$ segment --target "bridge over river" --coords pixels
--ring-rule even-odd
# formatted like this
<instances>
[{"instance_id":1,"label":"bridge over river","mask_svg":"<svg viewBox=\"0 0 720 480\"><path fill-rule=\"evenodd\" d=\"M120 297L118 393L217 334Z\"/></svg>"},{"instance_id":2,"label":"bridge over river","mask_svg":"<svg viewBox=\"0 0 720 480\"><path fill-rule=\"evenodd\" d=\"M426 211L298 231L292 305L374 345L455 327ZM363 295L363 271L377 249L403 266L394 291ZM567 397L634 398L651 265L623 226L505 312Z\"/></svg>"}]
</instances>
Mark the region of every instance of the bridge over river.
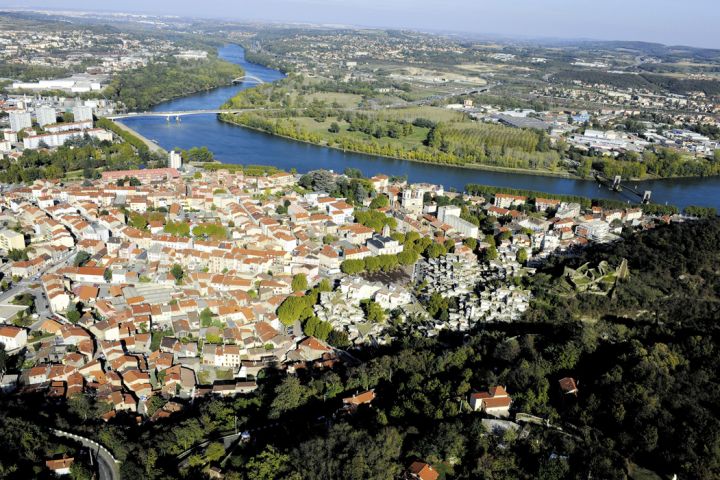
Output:
<instances>
[{"instance_id":1,"label":"bridge over river","mask_svg":"<svg viewBox=\"0 0 720 480\"><path fill-rule=\"evenodd\" d=\"M164 117L169 118L173 117L177 118L185 116L193 115L214 114L227 113L231 114L248 112L253 111L272 111L276 109L256 108L248 108L244 109L207 109L197 110L175 111L155 111L133 112L108 116L106 118L112 120L116 120L132 118L151 117Z\"/></svg>"}]
</instances>

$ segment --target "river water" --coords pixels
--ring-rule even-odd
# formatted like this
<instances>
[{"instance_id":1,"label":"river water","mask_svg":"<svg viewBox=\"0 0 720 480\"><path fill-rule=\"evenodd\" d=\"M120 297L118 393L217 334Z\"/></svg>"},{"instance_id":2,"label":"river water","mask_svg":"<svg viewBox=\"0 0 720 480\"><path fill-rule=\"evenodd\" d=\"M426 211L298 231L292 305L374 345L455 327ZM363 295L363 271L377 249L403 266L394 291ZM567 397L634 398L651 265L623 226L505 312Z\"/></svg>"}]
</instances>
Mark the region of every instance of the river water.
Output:
<instances>
[{"instance_id":1,"label":"river water","mask_svg":"<svg viewBox=\"0 0 720 480\"><path fill-rule=\"evenodd\" d=\"M168 150L177 147L187 149L196 146L206 146L215 154L215 158L225 163L271 165L287 170L294 168L301 172L317 169L330 169L341 172L348 167L357 168L367 176L383 173L389 175L407 175L410 182L428 182L442 185L447 189L454 187L461 192L466 184L473 183L599 198L612 198L625 201L638 201L627 194L613 192L590 181L514 173L496 172L406 161L345 152L285 139L220 122L214 114L183 117L181 122L158 117L133 118L122 120L125 124ZM720 212L720 177L706 178L656 180L631 183L641 190L651 190L653 202L674 204L682 208L689 205L715 206ZM256 85L252 81L240 85L228 86L163 103L154 107L154 111L185 111L217 108L239 91ZM281 72L247 62L242 47L229 45L219 50L221 58L243 66L247 74L271 83L284 77Z\"/></svg>"}]
</instances>

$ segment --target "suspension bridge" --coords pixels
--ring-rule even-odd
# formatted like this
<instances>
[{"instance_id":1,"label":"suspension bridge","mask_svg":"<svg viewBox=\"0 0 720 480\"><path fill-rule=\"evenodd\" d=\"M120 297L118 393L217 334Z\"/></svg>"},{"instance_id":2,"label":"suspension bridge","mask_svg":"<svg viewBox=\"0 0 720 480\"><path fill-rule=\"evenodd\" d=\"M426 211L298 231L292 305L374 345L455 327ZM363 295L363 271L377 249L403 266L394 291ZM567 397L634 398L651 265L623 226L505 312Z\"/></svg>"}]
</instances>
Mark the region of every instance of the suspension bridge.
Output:
<instances>
[{"instance_id":1,"label":"suspension bridge","mask_svg":"<svg viewBox=\"0 0 720 480\"><path fill-rule=\"evenodd\" d=\"M620 174L611 179L596 171L594 174L595 179L601 184L606 186L616 192L626 192L639 198L643 204L649 203L652 191L648 190L642 191L635 187L623 183Z\"/></svg>"}]
</instances>

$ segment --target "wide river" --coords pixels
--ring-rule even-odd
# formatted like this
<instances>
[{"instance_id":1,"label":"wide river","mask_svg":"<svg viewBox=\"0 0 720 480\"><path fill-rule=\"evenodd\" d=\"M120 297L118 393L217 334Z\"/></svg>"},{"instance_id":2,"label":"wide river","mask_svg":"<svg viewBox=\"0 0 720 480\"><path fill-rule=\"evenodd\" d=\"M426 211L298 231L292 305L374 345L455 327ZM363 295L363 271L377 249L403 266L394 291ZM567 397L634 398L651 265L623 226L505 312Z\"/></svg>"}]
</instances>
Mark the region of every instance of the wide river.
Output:
<instances>
[{"instance_id":1,"label":"wide river","mask_svg":"<svg viewBox=\"0 0 720 480\"><path fill-rule=\"evenodd\" d=\"M348 167L357 168L367 176L382 173L389 175L407 175L410 182L427 182L444 185L446 189L453 187L461 191L467 183L475 183L597 198L631 199L627 195L599 187L595 182L554 177L489 171L422 163L344 152L285 139L220 122L214 114L183 117L180 123L157 117L134 118L122 120L125 124L168 150L178 147L185 149L195 146L206 146L215 153L215 158L226 163L272 165L287 170L294 168L301 172L317 169L330 169L341 172ZM689 205L715 206L720 212L720 177L705 178L660 180L633 182L641 190L651 190L653 202L674 204L682 208ZM185 111L217 108L239 91L256 85L249 81L239 85L223 87L156 105L154 111ZM219 50L221 58L243 66L247 74L271 83L284 77L280 72L246 61L242 47L229 45Z\"/></svg>"}]
</instances>

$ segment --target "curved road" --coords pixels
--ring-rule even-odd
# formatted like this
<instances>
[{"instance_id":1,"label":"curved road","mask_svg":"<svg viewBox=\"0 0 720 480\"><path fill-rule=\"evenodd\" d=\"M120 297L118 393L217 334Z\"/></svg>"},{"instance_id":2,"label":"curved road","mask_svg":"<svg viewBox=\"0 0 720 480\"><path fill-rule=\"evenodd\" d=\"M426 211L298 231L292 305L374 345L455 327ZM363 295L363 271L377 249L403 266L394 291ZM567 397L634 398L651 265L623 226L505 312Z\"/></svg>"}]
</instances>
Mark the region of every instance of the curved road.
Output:
<instances>
[{"instance_id":1,"label":"curved road","mask_svg":"<svg viewBox=\"0 0 720 480\"><path fill-rule=\"evenodd\" d=\"M119 462L115 460L111 453L104 447L91 439L68 432L55 429L51 429L52 433L57 436L74 440L93 451L97 460L99 475L99 480L120 480L119 467Z\"/></svg>"}]
</instances>

